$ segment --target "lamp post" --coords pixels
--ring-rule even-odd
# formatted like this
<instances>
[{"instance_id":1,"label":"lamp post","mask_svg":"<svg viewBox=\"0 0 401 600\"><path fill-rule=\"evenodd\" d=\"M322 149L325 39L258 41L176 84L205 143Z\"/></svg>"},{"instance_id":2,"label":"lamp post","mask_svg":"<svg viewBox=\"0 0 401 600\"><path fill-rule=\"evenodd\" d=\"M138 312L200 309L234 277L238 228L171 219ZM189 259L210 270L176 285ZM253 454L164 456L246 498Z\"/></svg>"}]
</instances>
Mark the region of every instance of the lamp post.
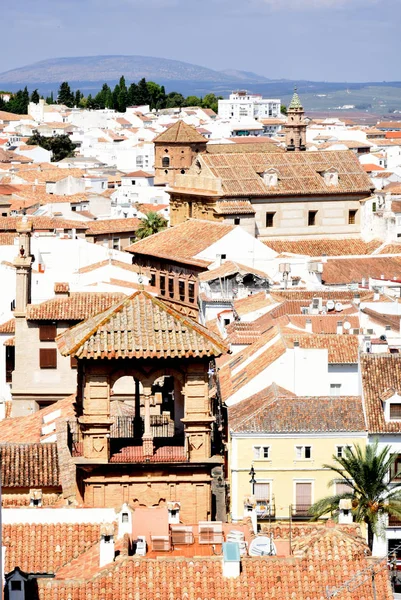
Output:
<instances>
[{"instance_id":1,"label":"lamp post","mask_svg":"<svg viewBox=\"0 0 401 600\"><path fill-rule=\"evenodd\" d=\"M252 495L254 495L254 487L256 482L255 475L255 471L253 466L252 464L249 474L251 478L249 482L252 486Z\"/></svg>"}]
</instances>

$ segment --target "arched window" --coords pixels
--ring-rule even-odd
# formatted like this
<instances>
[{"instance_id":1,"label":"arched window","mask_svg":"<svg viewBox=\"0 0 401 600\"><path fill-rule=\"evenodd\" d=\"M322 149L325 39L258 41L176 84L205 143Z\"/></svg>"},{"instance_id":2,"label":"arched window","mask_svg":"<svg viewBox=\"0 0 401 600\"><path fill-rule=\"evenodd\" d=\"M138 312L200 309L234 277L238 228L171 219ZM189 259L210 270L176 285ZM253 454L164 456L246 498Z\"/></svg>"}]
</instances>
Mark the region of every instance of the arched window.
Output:
<instances>
[{"instance_id":1,"label":"arched window","mask_svg":"<svg viewBox=\"0 0 401 600\"><path fill-rule=\"evenodd\" d=\"M170 166L170 158L168 156L164 156L162 160L162 166L165 168Z\"/></svg>"},{"instance_id":2,"label":"arched window","mask_svg":"<svg viewBox=\"0 0 401 600\"><path fill-rule=\"evenodd\" d=\"M183 168L181 171L181 174L185 174L185 170Z\"/></svg>"},{"instance_id":3,"label":"arched window","mask_svg":"<svg viewBox=\"0 0 401 600\"><path fill-rule=\"evenodd\" d=\"M290 145L293 146L294 144L294 140L295 139L291 138Z\"/></svg>"}]
</instances>

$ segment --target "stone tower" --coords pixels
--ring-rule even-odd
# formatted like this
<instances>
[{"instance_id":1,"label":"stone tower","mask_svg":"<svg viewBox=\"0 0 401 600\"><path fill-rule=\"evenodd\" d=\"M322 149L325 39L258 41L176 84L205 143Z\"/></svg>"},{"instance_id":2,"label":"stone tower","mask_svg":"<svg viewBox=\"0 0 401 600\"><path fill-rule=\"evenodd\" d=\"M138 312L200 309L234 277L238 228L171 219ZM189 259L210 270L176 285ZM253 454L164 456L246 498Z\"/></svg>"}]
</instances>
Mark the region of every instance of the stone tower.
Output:
<instances>
[{"instance_id":1,"label":"stone tower","mask_svg":"<svg viewBox=\"0 0 401 600\"><path fill-rule=\"evenodd\" d=\"M207 139L198 132L195 127L187 124L183 120L179 120L153 140L155 145L155 184L174 184L176 174L185 174L192 164L194 159L198 153L206 152Z\"/></svg>"},{"instance_id":2,"label":"stone tower","mask_svg":"<svg viewBox=\"0 0 401 600\"><path fill-rule=\"evenodd\" d=\"M286 151L306 151L306 123L304 119L304 110L299 97L295 88L291 102L287 110L287 122L285 127L286 137Z\"/></svg>"}]
</instances>

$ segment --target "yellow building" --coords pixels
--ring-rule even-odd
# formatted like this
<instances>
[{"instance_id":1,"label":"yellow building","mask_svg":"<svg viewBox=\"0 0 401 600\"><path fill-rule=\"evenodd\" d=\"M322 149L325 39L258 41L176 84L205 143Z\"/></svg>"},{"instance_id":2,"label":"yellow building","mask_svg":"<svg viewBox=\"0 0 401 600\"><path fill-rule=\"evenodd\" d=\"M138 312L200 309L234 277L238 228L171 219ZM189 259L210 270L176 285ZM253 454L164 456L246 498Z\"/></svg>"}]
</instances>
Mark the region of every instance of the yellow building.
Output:
<instances>
[{"instance_id":1,"label":"yellow building","mask_svg":"<svg viewBox=\"0 0 401 600\"><path fill-rule=\"evenodd\" d=\"M339 481L329 487L329 483L336 475L323 464L333 464L333 455L341 456L347 446L366 445L367 434L361 397L299 397L273 384L261 392L229 408L228 412L230 435L229 460L231 505L230 510L233 522L244 517L244 500L252 495L256 501L258 520L298 518L307 520L309 505L330 494L344 492L344 484Z\"/></svg>"}]
</instances>

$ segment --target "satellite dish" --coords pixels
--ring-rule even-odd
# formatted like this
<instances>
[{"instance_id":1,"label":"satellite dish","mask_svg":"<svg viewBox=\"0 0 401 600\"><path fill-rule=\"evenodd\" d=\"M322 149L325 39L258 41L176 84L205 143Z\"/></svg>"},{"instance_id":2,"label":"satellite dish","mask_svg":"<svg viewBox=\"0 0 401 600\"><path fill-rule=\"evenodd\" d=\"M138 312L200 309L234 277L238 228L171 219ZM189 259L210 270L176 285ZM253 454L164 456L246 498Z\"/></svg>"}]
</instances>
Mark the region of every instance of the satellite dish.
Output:
<instances>
[{"instance_id":1,"label":"satellite dish","mask_svg":"<svg viewBox=\"0 0 401 600\"><path fill-rule=\"evenodd\" d=\"M333 310L335 306L335 302L332 300L328 300L326 306L328 311Z\"/></svg>"},{"instance_id":2,"label":"satellite dish","mask_svg":"<svg viewBox=\"0 0 401 600\"><path fill-rule=\"evenodd\" d=\"M386 335L381 335L379 339L382 341L386 341L387 337L386 339Z\"/></svg>"},{"instance_id":3,"label":"satellite dish","mask_svg":"<svg viewBox=\"0 0 401 600\"><path fill-rule=\"evenodd\" d=\"M274 543L269 537L265 536L260 536L255 538L254 538L250 544L249 549L249 555L254 557L259 556L271 556L277 554L276 548Z\"/></svg>"},{"instance_id":4,"label":"satellite dish","mask_svg":"<svg viewBox=\"0 0 401 600\"><path fill-rule=\"evenodd\" d=\"M343 328L348 331L351 327L351 324L347 321L345 321L343 325Z\"/></svg>"},{"instance_id":5,"label":"satellite dish","mask_svg":"<svg viewBox=\"0 0 401 600\"><path fill-rule=\"evenodd\" d=\"M335 305L335 309L338 313L339 312L343 310L343 306L341 302L336 302Z\"/></svg>"}]
</instances>

